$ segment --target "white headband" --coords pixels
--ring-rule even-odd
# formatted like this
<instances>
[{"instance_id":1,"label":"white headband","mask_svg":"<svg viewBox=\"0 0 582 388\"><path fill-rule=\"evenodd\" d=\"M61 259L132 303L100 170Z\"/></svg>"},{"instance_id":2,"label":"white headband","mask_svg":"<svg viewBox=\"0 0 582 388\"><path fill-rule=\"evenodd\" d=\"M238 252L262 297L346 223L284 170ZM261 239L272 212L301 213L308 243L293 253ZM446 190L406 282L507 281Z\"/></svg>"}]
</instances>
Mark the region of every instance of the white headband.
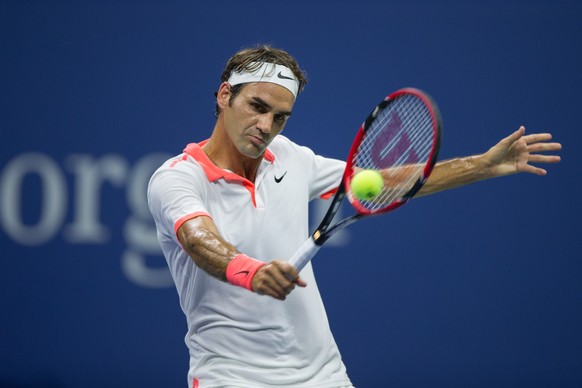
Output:
<instances>
[{"instance_id":1,"label":"white headband","mask_svg":"<svg viewBox=\"0 0 582 388\"><path fill-rule=\"evenodd\" d=\"M289 90L294 96L296 99L299 89L299 81L291 70L285 66L262 61L260 68L251 72L245 70L242 72L232 72L228 82L232 86L244 83L259 82L267 82L277 84ZM251 65L260 64L257 62L252 62Z\"/></svg>"}]
</instances>

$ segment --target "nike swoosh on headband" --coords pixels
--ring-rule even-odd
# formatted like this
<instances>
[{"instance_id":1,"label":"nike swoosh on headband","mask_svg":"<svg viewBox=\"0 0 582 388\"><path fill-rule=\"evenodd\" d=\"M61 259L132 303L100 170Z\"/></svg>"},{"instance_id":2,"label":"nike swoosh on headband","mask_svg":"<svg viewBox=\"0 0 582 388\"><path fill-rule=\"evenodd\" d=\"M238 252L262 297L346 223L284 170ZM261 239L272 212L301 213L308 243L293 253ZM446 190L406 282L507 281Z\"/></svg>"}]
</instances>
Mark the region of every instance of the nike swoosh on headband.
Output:
<instances>
[{"instance_id":1,"label":"nike swoosh on headband","mask_svg":"<svg viewBox=\"0 0 582 388\"><path fill-rule=\"evenodd\" d=\"M277 75L277 77L281 79L294 80L294 78L292 77L288 77L282 74L282 71L280 71Z\"/></svg>"},{"instance_id":2,"label":"nike swoosh on headband","mask_svg":"<svg viewBox=\"0 0 582 388\"><path fill-rule=\"evenodd\" d=\"M258 63L254 62L249 65L261 64L256 70L252 71L244 70L240 72L232 72L227 82L233 86L244 83L259 82L267 82L277 84L289 90L294 96L296 98L298 94L300 85L299 81L291 70L285 66L267 62Z\"/></svg>"}]
</instances>

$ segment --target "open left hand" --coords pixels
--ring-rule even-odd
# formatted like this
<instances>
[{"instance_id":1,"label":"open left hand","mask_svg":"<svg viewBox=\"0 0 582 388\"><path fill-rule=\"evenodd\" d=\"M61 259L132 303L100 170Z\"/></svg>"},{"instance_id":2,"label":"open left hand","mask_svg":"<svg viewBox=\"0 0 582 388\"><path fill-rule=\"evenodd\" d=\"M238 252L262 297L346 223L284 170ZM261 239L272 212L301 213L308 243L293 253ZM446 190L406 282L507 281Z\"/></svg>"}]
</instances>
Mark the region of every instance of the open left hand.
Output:
<instances>
[{"instance_id":1,"label":"open left hand","mask_svg":"<svg viewBox=\"0 0 582 388\"><path fill-rule=\"evenodd\" d=\"M518 130L502 140L490 149L483 155L491 167L493 176L501 176L524 172L542 176L547 174L547 170L532 165L531 163L557 163L561 160L560 156L538 154L541 152L548 152L559 151L562 147L560 143L553 142L549 142L552 138L551 133L545 133L525 135L525 127L521 126Z\"/></svg>"}]
</instances>

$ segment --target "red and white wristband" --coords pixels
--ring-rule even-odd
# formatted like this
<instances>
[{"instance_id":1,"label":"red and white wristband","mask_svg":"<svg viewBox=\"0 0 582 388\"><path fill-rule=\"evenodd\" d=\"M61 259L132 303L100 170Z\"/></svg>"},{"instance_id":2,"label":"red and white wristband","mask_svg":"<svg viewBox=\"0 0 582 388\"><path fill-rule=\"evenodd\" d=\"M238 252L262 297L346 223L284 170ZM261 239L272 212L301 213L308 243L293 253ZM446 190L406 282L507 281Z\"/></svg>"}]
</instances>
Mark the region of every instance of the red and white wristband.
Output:
<instances>
[{"instance_id":1,"label":"red and white wristband","mask_svg":"<svg viewBox=\"0 0 582 388\"><path fill-rule=\"evenodd\" d=\"M257 271L266 264L265 262L252 258L244 254L238 254L228 263L226 270L226 277L228 282L236 286L239 286L247 289L253 291L252 286L252 280Z\"/></svg>"}]
</instances>

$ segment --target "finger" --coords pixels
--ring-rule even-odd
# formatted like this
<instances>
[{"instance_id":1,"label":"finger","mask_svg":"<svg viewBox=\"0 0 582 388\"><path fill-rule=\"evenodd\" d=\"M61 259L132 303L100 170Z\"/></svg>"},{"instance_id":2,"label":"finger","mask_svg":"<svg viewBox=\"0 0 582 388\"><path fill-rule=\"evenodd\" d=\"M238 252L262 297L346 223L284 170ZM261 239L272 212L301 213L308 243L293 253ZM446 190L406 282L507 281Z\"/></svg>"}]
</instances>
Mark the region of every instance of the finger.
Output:
<instances>
[{"instance_id":1,"label":"finger","mask_svg":"<svg viewBox=\"0 0 582 388\"><path fill-rule=\"evenodd\" d=\"M292 274L286 273L285 275L289 281L290 281L301 287L307 287L307 282L305 282L302 278L297 275L298 276L294 278Z\"/></svg>"},{"instance_id":2,"label":"finger","mask_svg":"<svg viewBox=\"0 0 582 388\"><path fill-rule=\"evenodd\" d=\"M285 300L288 293L287 293L283 291L279 288L270 287L266 287L265 290L265 295L268 295L276 299L283 300Z\"/></svg>"},{"instance_id":3,"label":"finger","mask_svg":"<svg viewBox=\"0 0 582 388\"><path fill-rule=\"evenodd\" d=\"M547 174L547 171L544 169L529 165L526 165L523 171L527 173L534 174L534 175L543 176Z\"/></svg>"},{"instance_id":4,"label":"finger","mask_svg":"<svg viewBox=\"0 0 582 388\"><path fill-rule=\"evenodd\" d=\"M285 300L287 296L292 292L296 285L302 287L306 287L307 285L301 278L297 278L295 282L291 283L290 281L290 287L286 288L281 287L277 282L273 282L272 279L266 279L262 280L256 291L257 294L262 295L266 295L274 298L280 300Z\"/></svg>"},{"instance_id":5,"label":"finger","mask_svg":"<svg viewBox=\"0 0 582 388\"><path fill-rule=\"evenodd\" d=\"M556 151L558 151L562 149L562 145L559 143L536 143L534 144L528 145L528 151L531 152Z\"/></svg>"},{"instance_id":6,"label":"finger","mask_svg":"<svg viewBox=\"0 0 582 388\"><path fill-rule=\"evenodd\" d=\"M557 163L561 161L561 157L560 156L552 155L543 155L533 154L535 155L530 155L528 159L528 162L537 163Z\"/></svg>"},{"instance_id":7,"label":"finger","mask_svg":"<svg viewBox=\"0 0 582 388\"><path fill-rule=\"evenodd\" d=\"M287 295L295 288L295 284L294 280L289 279L285 271L286 269L282 262L274 261L269 263L267 268L265 270L266 274L269 276L266 280L267 284L278 293Z\"/></svg>"},{"instance_id":8,"label":"finger","mask_svg":"<svg viewBox=\"0 0 582 388\"><path fill-rule=\"evenodd\" d=\"M271 263L277 266L286 280L292 282L296 284L299 279L299 274L294 266L286 262L277 260L273 260ZM301 281L302 284L306 284L302 279Z\"/></svg>"},{"instance_id":9,"label":"finger","mask_svg":"<svg viewBox=\"0 0 582 388\"><path fill-rule=\"evenodd\" d=\"M531 144L539 142L548 141L552 139L552 135L549 133L541 133L537 134L532 134L524 136L523 139L528 143L526 144Z\"/></svg>"},{"instance_id":10,"label":"finger","mask_svg":"<svg viewBox=\"0 0 582 388\"><path fill-rule=\"evenodd\" d=\"M269 278L262 278L258 283L255 292L260 295L266 295L283 301L288 293L286 292L274 282Z\"/></svg>"},{"instance_id":11,"label":"finger","mask_svg":"<svg viewBox=\"0 0 582 388\"><path fill-rule=\"evenodd\" d=\"M281 290L287 294L291 293L295 288L297 284L298 285L299 285L298 280L299 278L292 279L287 273L279 273L275 275L274 276L274 280L276 281L277 285ZM304 284L303 280L301 282Z\"/></svg>"},{"instance_id":12,"label":"finger","mask_svg":"<svg viewBox=\"0 0 582 388\"><path fill-rule=\"evenodd\" d=\"M262 295L266 295L271 296L278 299L282 299L286 294L282 288L277 285L277 282L273 280L271 264L267 264L260 268L255 275L252 280L253 284L253 289L257 294Z\"/></svg>"},{"instance_id":13,"label":"finger","mask_svg":"<svg viewBox=\"0 0 582 388\"><path fill-rule=\"evenodd\" d=\"M295 282L298 286L303 287L303 288L307 286L307 284L302 278L298 277L295 281Z\"/></svg>"},{"instance_id":14,"label":"finger","mask_svg":"<svg viewBox=\"0 0 582 388\"><path fill-rule=\"evenodd\" d=\"M518 130L513 133L502 140L501 142L508 144L512 144L523 136L525 132L525 128L524 126L520 126Z\"/></svg>"}]
</instances>

